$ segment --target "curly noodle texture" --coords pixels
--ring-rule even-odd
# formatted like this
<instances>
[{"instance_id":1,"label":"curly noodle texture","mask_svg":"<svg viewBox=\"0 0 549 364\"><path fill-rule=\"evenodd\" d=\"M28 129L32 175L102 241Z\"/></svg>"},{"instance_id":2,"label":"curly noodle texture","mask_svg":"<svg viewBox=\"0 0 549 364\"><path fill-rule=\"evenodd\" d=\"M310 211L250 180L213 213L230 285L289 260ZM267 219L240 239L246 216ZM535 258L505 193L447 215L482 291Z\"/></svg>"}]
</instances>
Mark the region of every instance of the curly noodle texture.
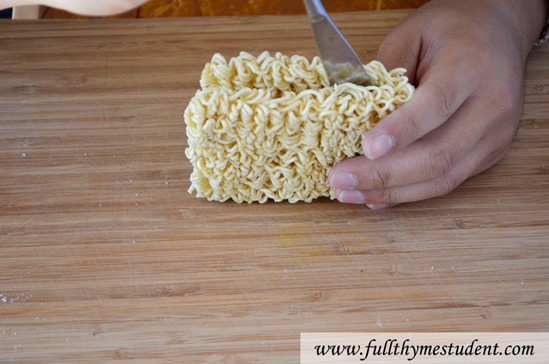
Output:
<instances>
[{"instance_id":1,"label":"curly noodle texture","mask_svg":"<svg viewBox=\"0 0 549 364\"><path fill-rule=\"evenodd\" d=\"M217 53L203 70L200 82L202 89L197 91L185 111L185 117L188 146L185 152L193 167L189 192L197 191L195 196L215 201L258 202L263 203L268 200L296 202L301 201L309 202L321 196L335 198L335 191L328 185L327 176L329 169L339 162L360 154L363 137L379 120L405 103L415 91L404 75L405 70L400 68L388 72L380 62L372 61L365 68L371 79L373 85L363 86L347 83L330 86L320 59L316 57L310 62L302 56L286 56L277 52L273 57L266 51L258 57L242 52L239 56L228 61Z\"/></svg>"}]
</instances>

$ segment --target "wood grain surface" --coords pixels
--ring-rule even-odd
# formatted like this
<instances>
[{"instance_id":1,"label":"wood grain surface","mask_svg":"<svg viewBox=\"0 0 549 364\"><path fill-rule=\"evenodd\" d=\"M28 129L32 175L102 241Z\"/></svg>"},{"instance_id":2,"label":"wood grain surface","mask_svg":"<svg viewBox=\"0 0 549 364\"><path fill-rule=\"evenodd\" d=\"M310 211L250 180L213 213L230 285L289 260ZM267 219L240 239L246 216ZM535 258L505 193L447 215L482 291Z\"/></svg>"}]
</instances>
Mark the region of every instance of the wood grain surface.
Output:
<instances>
[{"instance_id":1,"label":"wood grain surface","mask_svg":"<svg viewBox=\"0 0 549 364\"><path fill-rule=\"evenodd\" d=\"M533 50L528 62L525 103L520 129L504 161L444 197L379 211L322 199L309 204L268 203L263 205L207 202L187 194L191 167L184 155L186 144L183 110L197 88L202 67L216 51L232 57L242 50L257 54L264 49L312 57L316 52L306 17L301 16L120 20L0 22L0 362L39 363L83 362L204 363L298 363L300 332L337 331L379 332L392 331L549 331L549 46ZM365 60L372 58L384 36L408 13L404 11L339 13L334 18Z\"/></svg>"}]
</instances>

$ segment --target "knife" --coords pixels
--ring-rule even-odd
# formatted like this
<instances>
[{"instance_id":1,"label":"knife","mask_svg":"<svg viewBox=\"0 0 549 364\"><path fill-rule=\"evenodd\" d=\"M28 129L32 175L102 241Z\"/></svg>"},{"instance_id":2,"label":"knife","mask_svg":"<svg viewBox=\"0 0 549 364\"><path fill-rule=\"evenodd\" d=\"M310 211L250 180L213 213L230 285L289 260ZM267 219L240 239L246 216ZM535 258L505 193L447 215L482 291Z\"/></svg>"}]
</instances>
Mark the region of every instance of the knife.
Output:
<instances>
[{"instance_id":1,"label":"knife","mask_svg":"<svg viewBox=\"0 0 549 364\"><path fill-rule=\"evenodd\" d=\"M364 68L362 63L354 50L337 27L324 7L321 0L304 0L305 6L320 56L329 80L331 84L339 84L349 82L361 85L370 84L370 79Z\"/></svg>"}]
</instances>

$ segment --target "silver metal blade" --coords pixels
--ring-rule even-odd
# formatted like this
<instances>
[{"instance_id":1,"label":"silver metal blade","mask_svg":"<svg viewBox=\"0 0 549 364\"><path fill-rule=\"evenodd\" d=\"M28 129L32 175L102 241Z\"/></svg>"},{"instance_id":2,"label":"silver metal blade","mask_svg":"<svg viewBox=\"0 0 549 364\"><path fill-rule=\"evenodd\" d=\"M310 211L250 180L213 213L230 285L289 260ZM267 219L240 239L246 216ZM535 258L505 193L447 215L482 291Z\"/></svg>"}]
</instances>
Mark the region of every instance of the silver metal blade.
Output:
<instances>
[{"instance_id":1,"label":"silver metal blade","mask_svg":"<svg viewBox=\"0 0 549 364\"><path fill-rule=\"evenodd\" d=\"M349 82L361 85L370 84L370 79L364 68L362 63L356 53L328 14L320 0L304 0L305 5L319 53L330 82L333 84L339 84Z\"/></svg>"}]
</instances>

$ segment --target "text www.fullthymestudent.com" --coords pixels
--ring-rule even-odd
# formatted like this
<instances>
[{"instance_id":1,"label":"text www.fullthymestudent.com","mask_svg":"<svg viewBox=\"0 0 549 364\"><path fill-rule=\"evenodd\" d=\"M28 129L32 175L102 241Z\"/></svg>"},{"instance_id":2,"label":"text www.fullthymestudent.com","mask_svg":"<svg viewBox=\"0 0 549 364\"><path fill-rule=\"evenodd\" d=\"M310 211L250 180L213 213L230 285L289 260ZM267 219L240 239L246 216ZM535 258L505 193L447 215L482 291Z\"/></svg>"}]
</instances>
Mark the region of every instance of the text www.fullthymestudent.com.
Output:
<instances>
[{"instance_id":1,"label":"text www.fullthymestudent.com","mask_svg":"<svg viewBox=\"0 0 549 364\"><path fill-rule=\"evenodd\" d=\"M395 339L389 339L379 342L375 339L371 339L368 344L362 345L355 344L351 345L338 344L334 345L326 344L314 346L314 351L318 357L343 357L343 356L355 358L364 361L377 356L400 356L405 357L407 361L412 361L421 357L460 357L475 356L479 357L484 356L533 356L535 353L535 345L509 345L501 346L497 343L482 345L478 339L473 339L468 345L451 343L443 345L414 345L410 339L399 340Z\"/></svg>"}]
</instances>

